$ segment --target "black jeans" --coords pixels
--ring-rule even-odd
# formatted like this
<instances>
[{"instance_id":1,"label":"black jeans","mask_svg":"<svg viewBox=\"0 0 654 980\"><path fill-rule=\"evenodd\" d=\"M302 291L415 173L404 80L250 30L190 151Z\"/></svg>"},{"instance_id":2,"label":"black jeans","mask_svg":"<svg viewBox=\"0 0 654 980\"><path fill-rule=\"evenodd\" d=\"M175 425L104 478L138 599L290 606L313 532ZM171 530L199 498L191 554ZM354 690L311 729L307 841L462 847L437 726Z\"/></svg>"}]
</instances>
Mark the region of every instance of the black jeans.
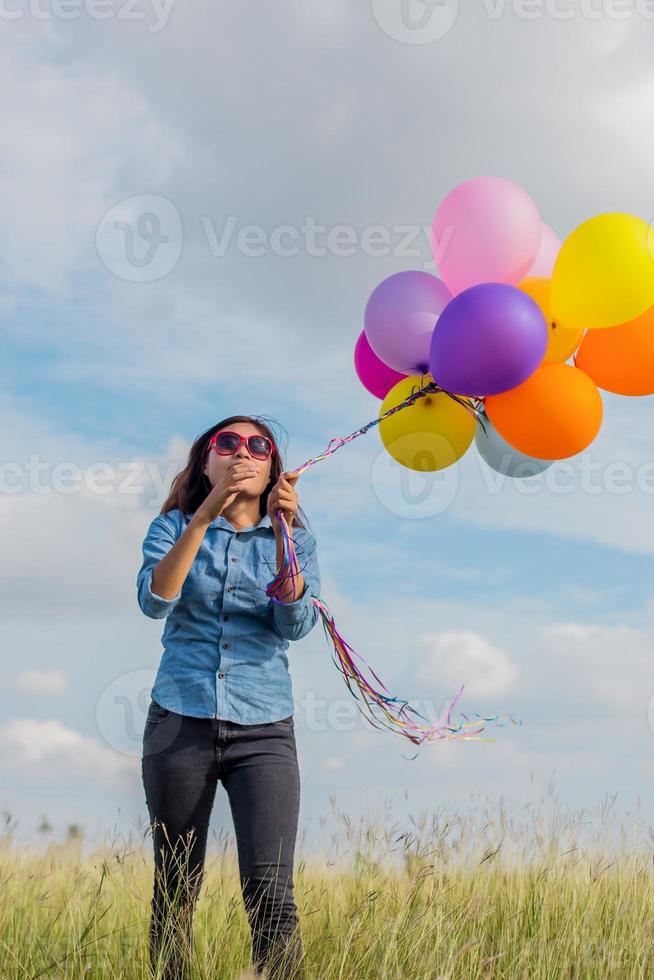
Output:
<instances>
[{"instance_id":1,"label":"black jeans","mask_svg":"<svg viewBox=\"0 0 654 980\"><path fill-rule=\"evenodd\" d=\"M301 935L294 896L293 868L299 809L300 787L293 717L270 723L245 725L221 719L197 718L164 709L152 699L143 734L142 775L153 838L155 867L149 939L151 966L168 980L187 978L193 951L193 911L203 879L209 821L219 779L227 791L235 830L241 888L251 930L254 967L259 972L265 968L270 978L303 978Z\"/></svg>"}]
</instances>

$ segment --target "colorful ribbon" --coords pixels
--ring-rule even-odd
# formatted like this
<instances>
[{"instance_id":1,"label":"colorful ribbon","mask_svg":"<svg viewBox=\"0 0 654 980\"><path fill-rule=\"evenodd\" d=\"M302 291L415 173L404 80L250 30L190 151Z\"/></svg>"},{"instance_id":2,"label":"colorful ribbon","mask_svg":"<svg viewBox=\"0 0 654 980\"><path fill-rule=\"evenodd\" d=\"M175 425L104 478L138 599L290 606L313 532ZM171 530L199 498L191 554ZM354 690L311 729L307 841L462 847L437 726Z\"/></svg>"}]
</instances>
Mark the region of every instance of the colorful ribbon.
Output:
<instances>
[{"instance_id":1,"label":"colorful ribbon","mask_svg":"<svg viewBox=\"0 0 654 980\"><path fill-rule=\"evenodd\" d=\"M312 596L312 600L319 610L325 635L333 647L332 658L345 679L348 688L355 698L359 710L373 727L403 735L416 744L436 740L457 740L495 742L493 738L481 738L480 734L485 730L482 722L491 722L500 726L509 721L517 725L522 723L511 716L485 716L475 713L472 718L461 712L462 721L453 724L452 713L464 689L463 685L438 719L432 724L419 724L416 719L428 720L406 700L392 696L375 672L339 633L327 606L321 598ZM424 397L432 392L442 392L455 400L473 415L485 431L484 424L479 411L481 400L468 400L446 391L433 381L423 386L414 385L410 395L403 401L343 439L333 438L324 453L310 459L297 469L288 471L300 473L361 435L390 415L414 403L417 398ZM282 511L276 512L282 531L283 555L281 568L266 588L266 593L272 601L283 602L279 597L290 581L294 590L297 577L301 570L298 563L295 545ZM374 681L366 677L365 668L369 671Z\"/></svg>"}]
</instances>

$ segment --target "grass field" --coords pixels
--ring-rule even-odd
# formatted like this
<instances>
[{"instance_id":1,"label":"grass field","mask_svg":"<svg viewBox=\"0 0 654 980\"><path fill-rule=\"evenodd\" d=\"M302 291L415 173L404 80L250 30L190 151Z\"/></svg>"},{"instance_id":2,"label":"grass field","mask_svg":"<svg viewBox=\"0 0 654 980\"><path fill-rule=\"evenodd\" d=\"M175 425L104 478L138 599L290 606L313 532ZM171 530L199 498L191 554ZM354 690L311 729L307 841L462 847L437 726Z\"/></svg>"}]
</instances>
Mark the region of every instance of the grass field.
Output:
<instances>
[{"instance_id":1,"label":"grass field","mask_svg":"<svg viewBox=\"0 0 654 980\"><path fill-rule=\"evenodd\" d=\"M318 980L380 978L391 980L518 978L654 978L654 839L641 813L617 817L611 797L593 810L566 811L552 798L537 805L511 808L504 802L477 804L464 812L443 809L399 822L386 813L384 820L361 819L357 825L334 807L336 827L320 855L297 857L296 883L308 977ZM151 837L109 842L94 851L86 851L79 840L20 849L7 831L0 846L0 978L147 978L147 931L152 880ZM240 894L235 852L226 839L208 855L204 883L195 914L196 977L217 980L237 977L249 967L249 930Z\"/></svg>"}]
</instances>

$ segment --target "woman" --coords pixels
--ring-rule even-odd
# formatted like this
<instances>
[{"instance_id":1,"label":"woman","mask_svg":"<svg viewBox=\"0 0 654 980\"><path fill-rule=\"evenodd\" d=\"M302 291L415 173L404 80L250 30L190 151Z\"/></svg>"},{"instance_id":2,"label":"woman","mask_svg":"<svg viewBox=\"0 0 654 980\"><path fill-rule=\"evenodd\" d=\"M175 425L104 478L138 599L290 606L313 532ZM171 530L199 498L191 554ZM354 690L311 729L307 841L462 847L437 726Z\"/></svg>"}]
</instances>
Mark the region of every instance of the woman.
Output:
<instances>
[{"instance_id":1,"label":"woman","mask_svg":"<svg viewBox=\"0 0 654 980\"><path fill-rule=\"evenodd\" d=\"M300 788L294 729L292 687L286 651L290 642L308 635L320 615L310 596L321 594L316 540L298 516L297 474L284 473L272 430L259 418L241 415L229 417L202 433L191 446L187 466L174 478L168 499L150 525L143 544L143 563L137 577L138 604L146 616L167 619L162 637L164 649L154 683L143 738L142 773L154 844L155 869L150 930L150 954L153 967L165 964L163 977L186 977L193 948L192 912L202 883L209 821L218 781L226 788L235 829L241 887L250 925L255 969L272 977L302 977L302 945L294 895L293 868L298 819ZM294 542L302 574L285 582L276 602L264 590L281 567L283 552L278 510L282 511Z\"/></svg>"}]
</instances>

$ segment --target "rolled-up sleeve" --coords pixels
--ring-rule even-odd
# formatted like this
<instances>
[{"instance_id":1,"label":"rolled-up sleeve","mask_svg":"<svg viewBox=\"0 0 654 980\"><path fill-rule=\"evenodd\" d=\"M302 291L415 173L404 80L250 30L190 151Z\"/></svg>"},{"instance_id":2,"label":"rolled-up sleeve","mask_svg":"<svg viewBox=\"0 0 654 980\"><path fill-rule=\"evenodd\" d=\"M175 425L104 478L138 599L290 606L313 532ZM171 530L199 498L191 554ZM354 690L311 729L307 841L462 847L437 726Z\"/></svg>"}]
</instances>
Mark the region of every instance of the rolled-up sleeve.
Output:
<instances>
[{"instance_id":1,"label":"rolled-up sleeve","mask_svg":"<svg viewBox=\"0 0 654 980\"><path fill-rule=\"evenodd\" d=\"M137 576L137 595L139 607L146 616L155 619L159 619L167 617L177 604L181 596L181 590L175 598L167 599L159 596L152 591L152 576L154 568L161 558L165 556L176 541L174 530L165 515L157 515L151 523L142 545L143 562Z\"/></svg>"},{"instance_id":2,"label":"rolled-up sleeve","mask_svg":"<svg viewBox=\"0 0 654 980\"><path fill-rule=\"evenodd\" d=\"M320 598L320 575L316 539L307 532L298 537L297 530L294 535L298 563L303 575L305 585L302 595L293 601L286 603L273 601L273 613L275 625L281 636L289 640L298 640L304 637L313 629L320 615L318 608L312 600L312 596Z\"/></svg>"}]
</instances>

